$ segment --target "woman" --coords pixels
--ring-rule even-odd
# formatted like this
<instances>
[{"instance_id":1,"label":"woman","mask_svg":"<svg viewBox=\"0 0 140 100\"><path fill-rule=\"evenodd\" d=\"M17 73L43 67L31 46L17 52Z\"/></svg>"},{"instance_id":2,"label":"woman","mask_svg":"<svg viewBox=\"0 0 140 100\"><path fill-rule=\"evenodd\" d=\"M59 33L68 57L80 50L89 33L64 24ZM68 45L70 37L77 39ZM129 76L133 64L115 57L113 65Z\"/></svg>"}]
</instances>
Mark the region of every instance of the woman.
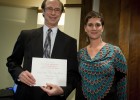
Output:
<instances>
[{"instance_id":1,"label":"woman","mask_svg":"<svg viewBox=\"0 0 140 100\"><path fill-rule=\"evenodd\" d=\"M81 49L78 53L79 69L79 70L81 77L81 85L78 85L76 97L77 100L125 100L127 99L126 90L126 81L127 67L126 60L119 47L113 45L102 41L102 37L101 36L104 29L104 21L103 16L99 13L94 11L90 11L85 18L84 28L88 38L89 42L89 43L86 47ZM80 89L81 87L81 91Z\"/></svg>"}]
</instances>

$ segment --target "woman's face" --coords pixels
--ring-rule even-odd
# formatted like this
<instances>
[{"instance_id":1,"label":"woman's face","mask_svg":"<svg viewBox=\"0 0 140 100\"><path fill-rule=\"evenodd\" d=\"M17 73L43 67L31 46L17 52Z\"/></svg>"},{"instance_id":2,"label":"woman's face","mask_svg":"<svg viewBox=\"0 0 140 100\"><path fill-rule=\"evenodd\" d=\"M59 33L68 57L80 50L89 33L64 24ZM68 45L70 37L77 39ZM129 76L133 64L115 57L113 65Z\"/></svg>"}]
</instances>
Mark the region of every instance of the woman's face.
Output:
<instances>
[{"instance_id":1,"label":"woman's face","mask_svg":"<svg viewBox=\"0 0 140 100\"><path fill-rule=\"evenodd\" d=\"M102 25L100 20L102 19L100 18L90 18L87 23L84 27L85 31L87 34L90 40L92 39L95 40L101 37L102 33L104 29L104 27Z\"/></svg>"},{"instance_id":2,"label":"woman's face","mask_svg":"<svg viewBox=\"0 0 140 100\"><path fill-rule=\"evenodd\" d=\"M59 1L57 0L47 0L45 8L45 11L43 12L45 20L45 24L50 27L54 27L58 25L58 22L60 18L62 13L61 10L61 5Z\"/></svg>"}]
</instances>

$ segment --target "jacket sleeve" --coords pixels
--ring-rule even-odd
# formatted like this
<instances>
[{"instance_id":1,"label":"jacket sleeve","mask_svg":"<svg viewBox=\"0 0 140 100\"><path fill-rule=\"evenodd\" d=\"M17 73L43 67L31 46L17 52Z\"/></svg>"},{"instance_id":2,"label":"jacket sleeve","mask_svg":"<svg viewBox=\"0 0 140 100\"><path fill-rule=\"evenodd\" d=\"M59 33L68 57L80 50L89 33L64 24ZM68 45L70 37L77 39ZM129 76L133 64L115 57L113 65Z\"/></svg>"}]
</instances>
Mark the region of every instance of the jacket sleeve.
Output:
<instances>
[{"instance_id":1,"label":"jacket sleeve","mask_svg":"<svg viewBox=\"0 0 140 100\"><path fill-rule=\"evenodd\" d=\"M18 81L17 80L19 75L23 70L21 66L22 64L23 57L24 53L24 48L23 50L24 46L24 42L23 37L22 31L18 38L16 42L12 53L11 56L10 55L7 59L7 64L6 64L8 68L8 70L12 77L16 84Z\"/></svg>"}]
</instances>

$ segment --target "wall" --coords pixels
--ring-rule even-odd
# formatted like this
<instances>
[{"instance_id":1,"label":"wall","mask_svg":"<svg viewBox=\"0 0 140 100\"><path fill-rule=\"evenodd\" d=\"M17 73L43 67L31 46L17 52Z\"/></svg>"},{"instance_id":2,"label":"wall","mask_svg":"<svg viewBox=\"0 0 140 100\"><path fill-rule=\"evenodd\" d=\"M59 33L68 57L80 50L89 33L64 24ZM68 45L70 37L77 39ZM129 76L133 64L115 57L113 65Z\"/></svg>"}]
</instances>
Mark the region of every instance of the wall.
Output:
<instances>
[{"instance_id":1,"label":"wall","mask_svg":"<svg viewBox=\"0 0 140 100\"><path fill-rule=\"evenodd\" d=\"M124 4L122 9L125 8L124 12L122 12L123 16L124 16L130 20L128 21L129 20L121 19L124 21L123 25L124 29L123 27L121 33L126 37L122 38L122 42L124 39L124 43L122 44L126 44L126 43L128 44L124 46L126 47L124 47L123 48L124 50L129 52L128 57L129 58L128 63L128 81L129 79L128 84L128 93L129 93L128 97L129 99L127 100L140 100L140 95L139 97L140 93L140 1L138 0L128 0L130 1L127 6L126 4L126 0L122 0L123 4ZM129 37L127 40L126 38L129 36ZM124 48L129 48L128 50ZM126 41L129 40L128 42ZM129 9L126 9L127 8ZM126 13L127 12L129 13ZM125 29L127 30L124 30ZM126 33L123 33L124 32Z\"/></svg>"},{"instance_id":2,"label":"wall","mask_svg":"<svg viewBox=\"0 0 140 100\"><path fill-rule=\"evenodd\" d=\"M7 0L0 0L0 5L5 5L17 7L24 7L28 8L33 7L39 7L42 2L42 0L9 0L11 1ZM62 0L62 1L63 1L64 0Z\"/></svg>"},{"instance_id":3,"label":"wall","mask_svg":"<svg viewBox=\"0 0 140 100\"><path fill-rule=\"evenodd\" d=\"M67 8L65 9L66 13L65 18L64 33L65 32L74 38L77 39L77 45L78 47L76 48L79 48L79 39L80 25L80 20L81 12L81 8Z\"/></svg>"},{"instance_id":4,"label":"wall","mask_svg":"<svg viewBox=\"0 0 140 100\"><path fill-rule=\"evenodd\" d=\"M81 4L81 1L83 0L66 0L66 4ZM63 1L64 0L62 0L62 1Z\"/></svg>"},{"instance_id":5,"label":"wall","mask_svg":"<svg viewBox=\"0 0 140 100\"><path fill-rule=\"evenodd\" d=\"M17 38L19 34L22 29L29 29L34 28L38 25L36 25L37 13L35 9L20 8L16 7L0 6L0 57L1 55L0 60L0 89L3 88L10 87L14 84L12 79L9 73L8 72L6 65L6 60L7 58L12 52L13 47Z\"/></svg>"}]
</instances>

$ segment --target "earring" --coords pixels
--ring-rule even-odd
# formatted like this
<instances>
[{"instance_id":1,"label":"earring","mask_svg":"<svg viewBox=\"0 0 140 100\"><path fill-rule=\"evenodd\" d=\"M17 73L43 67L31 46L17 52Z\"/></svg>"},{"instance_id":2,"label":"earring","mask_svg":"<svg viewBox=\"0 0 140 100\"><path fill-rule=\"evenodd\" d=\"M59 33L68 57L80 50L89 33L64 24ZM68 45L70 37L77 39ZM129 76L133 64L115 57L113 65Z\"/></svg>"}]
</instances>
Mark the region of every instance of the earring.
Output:
<instances>
[{"instance_id":1,"label":"earring","mask_svg":"<svg viewBox=\"0 0 140 100\"><path fill-rule=\"evenodd\" d=\"M89 37L86 36L86 42L89 43Z\"/></svg>"}]
</instances>

